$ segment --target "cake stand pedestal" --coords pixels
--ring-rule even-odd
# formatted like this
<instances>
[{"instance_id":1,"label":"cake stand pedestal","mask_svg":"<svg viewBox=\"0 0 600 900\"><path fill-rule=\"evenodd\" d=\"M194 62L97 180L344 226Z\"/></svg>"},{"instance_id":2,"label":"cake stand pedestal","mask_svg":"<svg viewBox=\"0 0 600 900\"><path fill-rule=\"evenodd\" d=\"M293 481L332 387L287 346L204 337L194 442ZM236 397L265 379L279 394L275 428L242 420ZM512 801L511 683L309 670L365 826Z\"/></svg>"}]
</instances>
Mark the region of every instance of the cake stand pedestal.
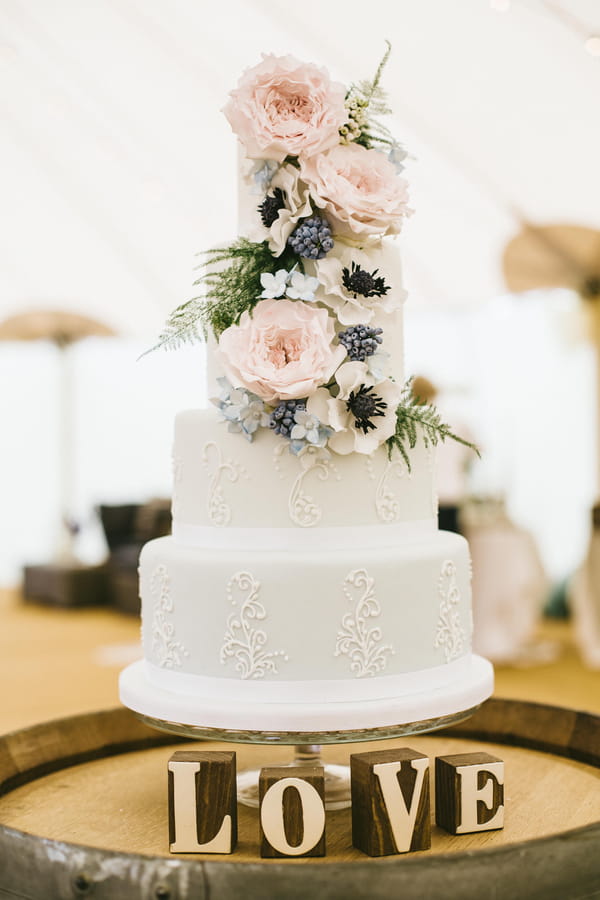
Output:
<instances>
[{"instance_id":1,"label":"cake stand pedestal","mask_svg":"<svg viewBox=\"0 0 600 900\"><path fill-rule=\"evenodd\" d=\"M342 731L304 732L279 732L221 729L173 722L133 711L137 718L159 731L192 738L238 743L294 745L294 757L287 765L294 766L322 766L325 771L325 809L338 810L351 806L350 766L325 763L321 758L321 748L323 744L340 744L379 740L431 732L463 721L471 716L479 707L480 702L468 709L443 716L394 725ZM250 807L259 808L258 782L261 769L249 769L239 773L237 778L238 802Z\"/></svg>"}]
</instances>

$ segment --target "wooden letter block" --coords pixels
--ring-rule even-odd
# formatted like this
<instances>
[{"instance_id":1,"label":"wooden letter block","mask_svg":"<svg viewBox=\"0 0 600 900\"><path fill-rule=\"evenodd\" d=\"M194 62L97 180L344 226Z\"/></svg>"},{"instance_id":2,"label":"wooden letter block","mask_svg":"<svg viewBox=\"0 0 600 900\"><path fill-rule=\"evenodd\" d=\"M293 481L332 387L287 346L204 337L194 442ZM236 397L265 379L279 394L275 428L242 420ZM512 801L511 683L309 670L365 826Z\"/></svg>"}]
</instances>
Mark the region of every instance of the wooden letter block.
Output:
<instances>
[{"instance_id":1,"label":"wooden letter block","mask_svg":"<svg viewBox=\"0 0 600 900\"><path fill-rule=\"evenodd\" d=\"M370 856L383 856L411 851L429 849L431 841L429 775L429 759L424 755L408 748L368 752L351 755L352 833L353 845Z\"/></svg>"},{"instance_id":2,"label":"wooden letter block","mask_svg":"<svg viewBox=\"0 0 600 900\"><path fill-rule=\"evenodd\" d=\"M461 834L502 828L504 824L504 762L484 751L438 757L435 761L436 797L436 821L439 826L454 834Z\"/></svg>"},{"instance_id":3,"label":"wooden letter block","mask_svg":"<svg viewBox=\"0 0 600 900\"><path fill-rule=\"evenodd\" d=\"M312 856L325 856L325 846L324 768L316 766L263 767L260 774L259 786L261 841L261 856L266 858Z\"/></svg>"},{"instance_id":4,"label":"wooden letter block","mask_svg":"<svg viewBox=\"0 0 600 900\"><path fill-rule=\"evenodd\" d=\"M169 782L169 835L170 851L176 853L232 853L237 842L236 752L176 751L168 762Z\"/></svg>"}]
</instances>

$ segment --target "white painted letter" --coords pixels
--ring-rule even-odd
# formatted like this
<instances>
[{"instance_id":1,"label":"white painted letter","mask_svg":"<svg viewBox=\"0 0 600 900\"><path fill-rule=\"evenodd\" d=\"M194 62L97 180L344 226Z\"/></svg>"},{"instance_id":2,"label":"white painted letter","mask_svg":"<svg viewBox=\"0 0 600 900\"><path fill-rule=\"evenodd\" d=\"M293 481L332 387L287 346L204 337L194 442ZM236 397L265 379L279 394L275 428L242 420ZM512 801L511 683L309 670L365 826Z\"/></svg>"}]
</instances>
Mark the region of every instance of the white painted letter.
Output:
<instances>
[{"instance_id":1,"label":"white painted letter","mask_svg":"<svg viewBox=\"0 0 600 900\"><path fill-rule=\"evenodd\" d=\"M325 813L324 804L317 790L308 782L300 778L289 777L280 779L269 787L262 800L260 811L261 823L264 834L270 845L279 852L289 856L298 856L309 852L321 839L325 825ZM295 788L298 792L302 806L303 824L303 840L298 846L292 846L287 842L283 818L283 796L286 788Z\"/></svg>"},{"instance_id":2,"label":"white painted letter","mask_svg":"<svg viewBox=\"0 0 600 900\"><path fill-rule=\"evenodd\" d=\"M504 781L504 762L489 762L478 765L467 765L457 767L456 771L460 778L460 823L455 830L457 834L468 833L502 828L504 823L504 815L503 792L500 791L499 799L494 809L494 781L502 788ZM487 821L478 823L478 801L483 803L493 813ZM478 776L481 771L489 776L482 787L478 788Z\"/></svg>"},{"instance_id":3,"label":"white painted letter","mask_svg":"<svg viewBox=\"0 0 600 900\"><path fill-rule=\"evenodd\" d=\"M425 776L428 771L429 761L426 757L422 757L403 762L397 761L373 765L373 772L379 781L397 852L407 852L410 848ZM403 765L408 762L417 773L412 796L408 809L397 777Z\"/></svg>"},{"instance_id":4,"label":"white painted letter","mask_svg":"<svg viewBox=\"0 0 600 900\"><path fill-rule=\"evenodd\" d=\"M170 852L184 852L231 853L232 824L230 815L225 815L221 826L214 838L203 844L198 844L198 813L196 801L196 774L200 772L200 763L189 761L176 761L170 760L168 766L169 771L173 774L173 808L175 835L175 840L170 846Z\"/></svg>"}]
</instances>

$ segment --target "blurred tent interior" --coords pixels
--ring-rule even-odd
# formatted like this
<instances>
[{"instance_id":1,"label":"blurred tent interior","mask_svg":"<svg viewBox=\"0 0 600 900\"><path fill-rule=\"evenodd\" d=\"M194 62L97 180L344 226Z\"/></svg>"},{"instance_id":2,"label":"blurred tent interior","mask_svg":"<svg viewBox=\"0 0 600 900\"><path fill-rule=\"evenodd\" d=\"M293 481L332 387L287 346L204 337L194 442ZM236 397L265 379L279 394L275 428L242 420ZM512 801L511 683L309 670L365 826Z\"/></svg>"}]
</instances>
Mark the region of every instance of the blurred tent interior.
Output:
<instances>
[{"instance_id":1,"label":"blurred tent interior","mask_svg":"<svg viewBox=\"0 0 600 900\"><path fill-rule=\"evenodd\" d=\"M198 252L236 233L236 143L220 110L242 67L253 65L265 50L325 63L333 75L346 83L372 75L389 39L393 51L384 75L396 131L410 154L407 170L414 213L399 239L409 297L405 320L406 372L426 375L437 387L440 406L450 420L465 422L484 452L470 467L462 501L464 526L476 545L474 591L485 651L500 661L523 657L545 604L563 608L563 593L587 557L598 490L598 366L600 279L600 119L597 114L600 79L600 9L597 0L464 0L460 3L372 0L368 7L353 0L284 4L269 0L178 1L100 0L84 4L69 0L7 0L0 6L0 181L4 212L0 250L0 412L2 424L0 585L18 584L24 564L50 559L61 502L59 449L61 354L70 366L73 416L68 516L79 524L76 551L83 562L99 563L108 549L94 510L100 504L137 504L170 494L170 446L173 414L179 409L206 403L201 345L137 358L153 343L169 311L192 295ZM11 340L7 324L13 317L57 310L101 323L105 330L71 342ZM514 582L500 586L500 568L488 560L509 539L521 560ZM589 612L597 601L591 588L582 603ZM503 620L507 638L493 644Z\"/></svg>"}]
</instances>

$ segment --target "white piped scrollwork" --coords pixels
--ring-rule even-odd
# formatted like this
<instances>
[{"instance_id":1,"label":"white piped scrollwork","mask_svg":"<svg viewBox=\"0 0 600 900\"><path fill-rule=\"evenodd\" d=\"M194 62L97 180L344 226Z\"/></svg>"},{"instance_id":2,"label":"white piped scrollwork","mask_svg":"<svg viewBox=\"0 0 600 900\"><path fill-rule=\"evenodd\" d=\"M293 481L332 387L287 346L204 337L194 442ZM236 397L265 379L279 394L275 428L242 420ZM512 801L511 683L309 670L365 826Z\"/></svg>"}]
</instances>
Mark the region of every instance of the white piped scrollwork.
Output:
<instances>
[{"instance_id":1,"label":"white piped scrollwork","mask_svg":"<svg viewBox=\"0 0 600 900\"><path fill-rule=\"evenodd\" d=\"M189 656L189 652L182 643L174 639L174 626L169 617L174 608L170 590L170 580L167 568L164 564L159 564L153 572L150 579L150 593L153 600L152 608L153 612L152 621L152 652L158 665L162 668L173 668L181 666L185 657Z\"/></svg>"},{"instance_id":2,"label":"white piped scrollwork","mask_svg":"<svg viewBox=\"0 0 600 900\"><path fill-rule=\"evenodd\" d=\"M227 586L227 597L235 607L238 602L233 593L235 587L242 593L243 599L238 611L231 613L227 621L227 629L224 636L224 642L220 652L220 661L225 666L231 658L235 660L235 669L239 674L241 679L262 679L266 673L278 674L277 660L287 661L289 656L283 651L268 651L264 649L268 639L265 631L253 626L253 622L265 620L268 614L259 599L260 583L248 572L239 572L232 577Z\"/></svg>"},{"instance_id":3,"label":"white piped scrollwork","mask_svg":"<svg viewBox=\"0 0 600 900\"><path fill-rule=\"evenodd\" d=\"M335 656L347 655L350 660L350 669L355 673L357 678L374 675L387 667L387 655L395 653L392 646L383 644L380 627L369 627L368 619L379 617L381 610L374 593L374 579L368 575L365 569L357 569L348 574L343 583L343 591L350 602L354 604L353 610L342 617L342 626L337 635ZM356 591L360 593L356 599Z\"/></svg>"},{"instance_id":4,"label":"white piped scrollwork","mask_svg":"<svg viewBox=\"0 0 600 900\"><path fill-rule=\"evenodd\" d=\"M439 583L440 605L434 647L438 648L442 647L444 651L446 662L449 662L461 656L465 648L466 635L460 621L460 615L458 607L461 599L456 580L456 564L452 561L448 560L443 563Z\"/></svg>"},{"instance_id":5,"label":"white piped scrollwork","mask_svg":"<svg viewBox=\"0 0 600 900\"><path fill-rule=\"evenodd\" d=\"M399 480L405 477L410 477L410 473L404 459L394 459L392 460L387 460L384 468L377 485L375 499L375 503L377 514L380 520L386 523L392 523L399 521L400 511L400 504L397 495L390 490L389 481L390 477L395 474Z\"/></svg>"},{"instance_id":6,"label":"white piped scrollwork","mask_svg":"<svg viewBox=\"0 0 600 900\"><path fill-rule=\"evenodd\" d=\"M332 472L340 478L328 452L316 447L309 447L296 457L300 470L293 481L288 500L288 510L291 521L297 526L306 528L316 526L321 519L323 512L322 508L311 495L305 492L305 482L308 476L314 472L320 481L326 481ZM280 458L286 447L282 445L275 450L276 469L281 473Z\"/></svg>"},{"instance_id":7,"label":"white piped scrollwork","mask_svg":"<svg viewBox=\"0 0 600 900\"><path fill-rule=\"evenodd\" d=\"M181 499L180 488L183 478L183 459L179 456L172 454L172 475L173 485L172 508L172 512L174 516L178 515L181 504Z\"/></svg>"},{"instance_id":8,"label":"white piped scrollwork","mask_svg":"<svg viewBox=\"0 0 600 900\"><path fill-rule=\"evenodd\" d=\"M222 527L228 525L231 520L231 508L224 498L222 487L222 478L226 476L231 483L236 483L244 471L242 467L231 460L224 460L219 445L214 441L209 441L203 446L202 459L205 467L210 474L212 469L207 496L207 508L209 519L214 525Z\"/></svg>"}]
</instances>

